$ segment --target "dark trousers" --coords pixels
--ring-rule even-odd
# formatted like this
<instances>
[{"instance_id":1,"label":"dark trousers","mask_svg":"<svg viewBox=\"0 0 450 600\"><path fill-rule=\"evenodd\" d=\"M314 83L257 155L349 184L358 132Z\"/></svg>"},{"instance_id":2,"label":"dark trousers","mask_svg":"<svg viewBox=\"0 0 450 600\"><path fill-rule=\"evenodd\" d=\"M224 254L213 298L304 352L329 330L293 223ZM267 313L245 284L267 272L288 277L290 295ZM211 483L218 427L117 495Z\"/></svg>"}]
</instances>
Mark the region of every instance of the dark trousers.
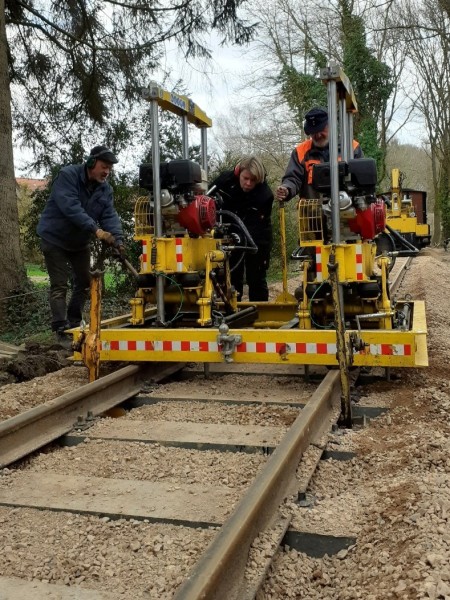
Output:
<instances>
[{"instance_id":1,"label":"dark trousers","mask_svg":"<svg viewBox=\"0 0 450 600\"><path fill-rule=\"evenodd\" d=\"M90 283L90 248L74 251L68 251L42 240L41 246L50 280L50 305L52 316L52 330L56 331L70 327L78 327L81 321L84 305L88 296ZM67 305L67 296L70 279L72 286L71 298Z\"/></svg>"},{"instance_id":2,"label":"dark trousers","mask_svg":"<svg viewBox=\"0 0 450 600\"><path fill-rule=\"evenodd\" d=\"M266 278L270 255L270 248L260 248L256 254L252 254L248 252L245 253L244 257L237 267L231 273L231 282L237 292L239 302L242 298L244 281L244 272L245 274L245 279L249 289L249 299L251 302L262 301L267 301L269 297L269 293ZM231 269L239 259L239 255L235 257L231 256L230 265Z\"/></svg>"}]
</instances>

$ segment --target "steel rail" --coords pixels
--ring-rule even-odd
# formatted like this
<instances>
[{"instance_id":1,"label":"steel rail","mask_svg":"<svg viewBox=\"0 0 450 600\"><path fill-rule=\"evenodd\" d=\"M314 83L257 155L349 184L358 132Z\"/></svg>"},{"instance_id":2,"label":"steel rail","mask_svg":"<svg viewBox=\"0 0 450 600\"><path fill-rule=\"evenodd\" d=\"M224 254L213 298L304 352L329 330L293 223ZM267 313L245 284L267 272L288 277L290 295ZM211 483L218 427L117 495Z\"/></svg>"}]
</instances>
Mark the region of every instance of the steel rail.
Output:
<instances>
[{"instance_id":1,"label":"steel rail","mask_svg":"<svg viewBox=\"0 0 450 600\"><path fill-rule=\"evenodd\" d=\"M288 491L302 455L309 445L329 424L329 419L334 408L338 407L339 397L339 371L333 370L328 373L269 459L266 465L256 478L229 518L201 557L190 576L175 594L174 600L230 600L242 598L245 566L250 546L256 537L270 522Z\"/></svg>"},{"instance_id":2,"label":"steel rail","mask_svg":"<svg viewBox=\"0 0 450 600\"><path fill-rule=\"evenodd\" d=\"M116 406L141 391L143 381L147 380L158 381L183 367L183 362L161 366L160 362L149 365L129 365L94 382L84 385L57 398L8 419L0 423L0 468L3 468L69 432L81 421L94 417Z\"/></svg>"},{"instance_id":3,"label":"steel rail","mask_svg":"<svg viewBox=\"0 0 450 600\"><path fill-rule=\"evenodd\" d=\"M406 274L407 270L411 263L414 258L409 256L393 280L390 284L390 290L392 297L396 293L402 282Z\"/></svg>"}]
</instances>

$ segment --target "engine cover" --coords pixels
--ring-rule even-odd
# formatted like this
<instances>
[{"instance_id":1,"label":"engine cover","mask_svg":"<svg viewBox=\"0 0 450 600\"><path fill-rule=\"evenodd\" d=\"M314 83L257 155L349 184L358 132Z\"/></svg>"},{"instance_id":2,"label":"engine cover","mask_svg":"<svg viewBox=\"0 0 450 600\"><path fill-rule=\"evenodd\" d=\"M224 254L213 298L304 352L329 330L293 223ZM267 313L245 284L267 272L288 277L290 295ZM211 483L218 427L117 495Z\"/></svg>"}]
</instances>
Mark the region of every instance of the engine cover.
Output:
<instances>
[{"instance_id":1,"label":"engine cover","mask_svg":"<svg viewBox=\"0 0 450 600\"><path fill-rule=\"evenodd\" d=\"M385 206L383 200L379 199L374 203L370 204L366 210L356 210L356 217L348 221L348 223L350 230L361 235L362 240L370 240L374 239L376 235L385 230Z\"/></svg>"},{"instance_id":2,"label":"engine cover","mask_svg":"<svg viewBox=\"0 0 450 600\"><path fill-rule=\"evenodd\" d=\"M178 217L178 223L185 228L191 233L198 235L202 235L206 233L214 227L216 223L216 205L214 199L204 195L198 195L188 206L179 210Z\"/></svg>"}]
</instances>

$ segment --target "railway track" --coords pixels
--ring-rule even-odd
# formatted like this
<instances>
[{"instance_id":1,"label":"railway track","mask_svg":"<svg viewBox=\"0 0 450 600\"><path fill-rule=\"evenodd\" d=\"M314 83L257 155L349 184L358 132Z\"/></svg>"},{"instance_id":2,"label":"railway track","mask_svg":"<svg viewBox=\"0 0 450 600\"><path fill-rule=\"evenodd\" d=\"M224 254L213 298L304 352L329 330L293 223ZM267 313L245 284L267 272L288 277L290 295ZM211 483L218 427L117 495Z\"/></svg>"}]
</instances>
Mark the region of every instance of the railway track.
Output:
<instances>
[{"instance_id":1,"label":"railway track","mask_svg":"<svg viewBox=\"0 0 450 600\"><path fill-rule=\"evenodd\" d=\"M0 598L173 598L183 600L206 598L254 598L280 543L304 549L324 546L333 553L353 543L351 537L314 538L289 529L290 517L282 508L286 496L302 502L317 464L328 456L326 442L339 414L339 374L336 370L311 373L311 381L306 383L301 369L253 367L242 373L219 366L204 371L192 368L181 370L184 365L152 365L150 372L131 366L0 424L0 465L4 467L0 481L0 527L8 549L0 585ZM106 411L119 404L125 407L123 419L102 418ZM238 388L227 394L229 377L238 378ZM355 418L373 416L377 411L358 409ZM157 384L178 371L181 376L166 384ZM141 393L143 380L151 391Z\"/></svg>"}]
</instances>

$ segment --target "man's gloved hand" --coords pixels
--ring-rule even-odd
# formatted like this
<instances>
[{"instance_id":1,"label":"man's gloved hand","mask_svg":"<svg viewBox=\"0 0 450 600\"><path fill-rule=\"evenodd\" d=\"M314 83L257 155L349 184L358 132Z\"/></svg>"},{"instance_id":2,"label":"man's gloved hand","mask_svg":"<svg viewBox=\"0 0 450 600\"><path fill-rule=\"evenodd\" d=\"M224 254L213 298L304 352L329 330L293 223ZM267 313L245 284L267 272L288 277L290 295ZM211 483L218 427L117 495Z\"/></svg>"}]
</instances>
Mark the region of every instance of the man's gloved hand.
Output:
<instances>
[{"instance_id":1,"label":"man's gloved hand","mask_svg":"<svg viewBox=\"0 0 450 600\"><path fill-rule=\"evenodd\" d=\"M115 244L115 239L113 235L109 232L105 231L101 229L97 229L96 233L96 237L100 240L112 246Z\"/></svg>"},{"instance_id":2,"label":"man's gloved hand","mask_svg":"<svg viewBox=\"0 0 450 600\"><path fill-rule=\"evenodd\" d=\"M123 244L119 244L116 248L122 258L126 257L125 256L126 251L125 250L125 246Z\"/></svg>"}]
</instances>

